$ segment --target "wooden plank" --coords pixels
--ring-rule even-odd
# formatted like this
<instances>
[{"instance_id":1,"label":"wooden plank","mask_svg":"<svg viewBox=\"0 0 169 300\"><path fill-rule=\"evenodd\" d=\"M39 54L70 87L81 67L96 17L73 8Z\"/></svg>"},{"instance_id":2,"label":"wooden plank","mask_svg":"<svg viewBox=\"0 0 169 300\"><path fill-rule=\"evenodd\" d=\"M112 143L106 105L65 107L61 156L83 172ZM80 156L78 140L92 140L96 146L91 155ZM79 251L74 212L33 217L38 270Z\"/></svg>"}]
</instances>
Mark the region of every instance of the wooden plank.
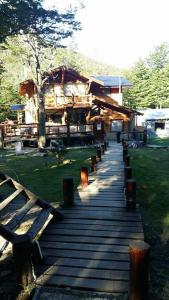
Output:
<instances>
[{"instance_id":1,"label":"wooden plank","mask_svg":"<svg viewBox=\"0 0 169 300\"><path fill-rule=\"evenodd\" d=\"M134 214L130 211L126 210L126 207L125 206L121 207L111 207L111 206L109 207L105 206L101 207L95 206L88 206L87 204L85 205L81 205L75 206L73 207L73 211L76 211L82 213L80 212L85 211L89 212L88 211L92 212L93 210L96 211L101 211L106 213L107 211L111 210L113 212L127 213L127 215L132 215ZM139 213L138 209L136 207L135 212L136 213L140 214ZM69 211L72 211L72 209L70 208L66 209Z\"/></svg>"},{"instance_id":2,"label":"wooden plank","mask_svg":"<svg viewBox=\"0 0 169 300\"><path fill-rule=\"evenodd\" d=\"M73 250L72 252L69 248L69 250L59 249L55 249L47 247L46 248L42 248L43 253L44 251L45 256L52 256L62 258L79 258L86 259L97 260L102 261L100 260L115 261L129 261L129 255L125 253L114 253L106 252L88 251L81 250L79 251Z\"/></svg>"},{"instance_id":3,"label":"wooden plank","mask_svg":"<svg viewBox=\"0 0 169 300\"><path fill-rule=\"evenodd\" d=\"M1 172L0 173L0 177L2 180L9 179L10 179L9 183L7 184L11 183L9 184L13 186L18 190L22 190L22 191L26 197L27 198L31 200L32 199L37 199L37 205L44 209L51 209L51 214L54 214L52 215L62 221L63 217L51 204L50 206L50 203L46 201L41 199L34 194L26 188L12 178L7 175L6 175Z\"/></svg>"},{"instance_id":4,"label":"wooden plank","mask_svg":"<svg viewBox=\"0 0 169 300\"><path fill-rule=\"evenodd\" d=\"M76 199L79 200L89 200L91 201L96 200L107 201L113 204L114 202L121 201L122 201L124 205L125 204L124 191L122 194L121 192L116 195L112 193L108 194L104 193L99 193L99 192L96 194L88 192L88 193L83 194L75 195L75 201Z\"/></svg>"},{"instance_id":5,"label":"wooden plank","mask_svg":"<svg viewBox=\"0 0 169 300\"><path fill-rule=\"evenodd\" d=\"M78 289L82 289L94 291L107 292L121 293L129 291L128 290L128 282L122 281L103 280L95 279L89 279L83 278L83 281L82 279L77 277L59 276L43 275L44 276L38 278L37 283L38 284L44 286L42 285L54 286L65 287L69 287Z\"/></svg>"},{"instance_id":6,"label":"wooden plank","mask_svg":"<svg viewBox=\"0 0 169 300\"><path fill-rule=\"evenodd\" d=\"M89 202L98 201L98 203L104 203L111 205L109 206L113 206L115 202L116 203L123 203L121 204L126 205L124 195L120 195L116 197L115 195L105 195L107 194L99 195L89 194L85 193L87 194L76 196L75 197L75 201L82 202L87 201Z\"/></svg>"},{"instance_id":7,"label":"wooden plank","mask_svg":"<svg viewBox=\"0 0 169 300\"><path fill-rule=\"evenodd\" d=\"M54 234L63 236L64 235L74 236L93 237L103 237L107 239L108 238L135 239L143 239L144 238L143 233L135 232L119 232L118 230L113 232L109 231L89 230L91 229L86 230L72 229L60 229L54 228L52 229L48 229L48 236L49 234L53 235Z\"/></svg>"},{"instance_id":8,"label":"wooden plank","mask_svg":"<svg viewBox=\"0 0 169 300\"><path fill-rule=\"evenodd\" d=\"M25 215L36 203L37 199L33 199L35 200L28 200L28 201L21 209L17 211L12 219L6 224L7 228L12 230L13 229L17 227L21 222Z\"/></svg>"},{"instance_id":9,"label":"wooden plank","mask_svg":"<svg viewBox=\"0 0 169 300\"><path fill-rule=\"evenodd\" d=\"M81 187L78 188L78 193L83 192L83 194L88 193L93 193L93 191L96 191L99 195L99 193L104 192L106 196L106 192L108 195L108 193L112 194L114 193L119 194L119 195L123 193L124 195L124 186L123 188L118 186L110 185L101 185L100 183L96 183L98 184L92 187L90 186L82 191Z\"/></svg>"},{"instance_id":10,"label":"wooden plank","mask_svg":"<svg viewBox=\"0 0 169 300\"><path fill-rule=\"evenodd\" d=\"M94 200L89 198L90 199L86 198L88 199L83 199L79 200L75 199L75 206L76 204L83 210L84 207L93 207L94 210L96 206L97 207L105 207L110 208L108 207L112 208L110 207L114 208L117 207L122 208L126 208L126 204L125 206L124 201L108 201L99 199L98 201L98 199Z\"/></svg>"},{"instance_id":11,"label":"wooden plank","mask_svg":"<svg viewBox=\"0 0 169 300\"><path fill-rule=\"evenodd\" d=\"M102 220L84 219L64 219L64 221L59 223L57 222L54 223L57 224L81 224L92 225L109 226L125 226L135 228L139 226L140 227L142 227L142 223L141 220L138 222L129 221L125 221L121 220L122 221L108 220ZM52 226L52 224L49 225Z\"/></svg>"},{"instance_id":12,"label":"wooden plank","mask_svg":"<svg viewBox=\"0 0 169 300\"><path fill-rule=\"evenodd\" d=\"M58 275L56 276L61 275L74 277L83 278L99 279L110 280L121 280L126 281L130 278L129 277L128 271L120 270L106 270L90 269L77 267L55 266L54 266L50 268L46 268L46 266L43 266L41 269L41 273L43 269L43 271L45 275Z\"/></svg>"},{"instance_id":13,"label":"wooden plank","mask_svg":"<svg viewBox=\"0 0 169 300\"><path fill-rule=\"evenodd\" d=\"M45 260L44 264L49 266L53 265L60 266L79 267L82 267L92 269L98 269L117 270L129 270L129 262L123 261L110 261L112 262L105 260L96 260L79 258L73 259L75 258L59 258L51 256L50 257L46 257Z\"/></svg>"},{"instance_id":14,"label":"wooden plank","mask_svg":"<svg viewBox=\"0 0 169 300\"><path fill-rule=\"evenodd\" d=\"M102 207L102 209L97 209L90 207L87 209L85 209L81 208L77 209L74 207L70 208L72 209L66 208L68 209L61 209L64 214L66 215L73 214L71 215L76 214L78 217L79 213L81 215L87 216L90 218L91 215L92 219L94 214L98 220L100 217L109 219L112 218L117 217L125 220L125 218L130 218L134 220L140 220L140 214L138 210L133 211L133 212L129 210L125 210L125 209L120 211L116 210L117 209L112 207L106 208L108 207Z\"/></svg>"},{"instance_id":15,"label":"wooden plank","mask_svg":"<svg viewBox=\"0 0 169 300\"><path fill-rule=\"evenodd\" d=\"M98 237L92 238L94 237L73 236L68 236L52 235L48 235L46 230L45 235L42 236L42 241L44 241L51 242L49 241L57 242L55 241L61 242L65 242L82 243L99 244L112 245L113 248L113 245L122 245L129 246L132 240L132 239L111 238Z\"/></svg>"},{"instance_id":16,"label":"wooden plank","mask_svg":"<svg viewBox=\"0 0 169 300\"><path fill-rule=\"evenodd\" d=\"M79 197L81 198L89 195L90 196L98 196L103 198L104 197L109 197L115 199L119 197L120 199L122 196L124 201L124 189L115 189L113 192L112 188L110 191L109 188L105 188L107 189L101 189L97 190L93 189L84 190L83 192L79 192L79 194L77 195L75 195L75 197Z\"/></svg>"},{"instance_id":17,"label":"wooden plank","mask_svg":"<svg viewBox=\"0 0 169 300\"><path fill-rule=\"evenodd\" d=\"M79 222L78 226L78 230L93 230L111 232L116 231L121 232L137 232L142 233L143 231L141 224L140 226L133 227L129 226L110 226L104 225L86 224L80 224ZM57 224L50 224L49 230L54 229L52 230L63 229L72 229L76 230L77 229L77 225L75 222L74 224L68 223L62 223L58 222Z\"/></svg>"},{"instance_id":18,"label":"wooden plank","mask_svg":"<svg viewBox=\"0 0 169 300\"><path fill-rule=\"evenodd\" d=\"M8 178L9 179L6 179L1 182L0 181L0 186L4 185L4 184L8 183L10 183L8 182L12 180Z\"/></svg>"},{"instance_id":19,"label":"wooden plank","mask_svg":"<svg viewBox=\"0 0 169 300\"><path fill-rule=\"evenodd\" d=\"M7 205L11 202L21 193L22 193L23 189L19 189L14 192L0 203L0 210L4 209Z\"/></svg>"},{"instance_id":20,"label":"wooden plank","mask_svg":"<svg viewBox=\"0 0 169 300\"><path fill-rule=\"evenodd\" d=\"M140 220L140 216L139 215L129 216L131 215L127 216L124 212L124 214L120 213L106 212L108 213L94 212L80 212L82 213L71 212L64 210L64 213L65 217L69 218L82 219L96 219L105 220L103 219L110 220L115 220L134 221L138 221Z\"/></svg>"},{"instance_id":21,"label":"wooden plank","mask_svg":"<svg viewBox=\"0 0 169 300\"><path fill-rule=\"evenodd\" d=\"M16 235L16 234L12 232L12 231L7 229L6 226L5 226L1 224L0 225L0 236L1 234L3 238L11 242L14 238ZM4 245L3 243L2 247L2 249Z\"/></svg>"},{"instance_id":22,"label":"wooden plank","mask_svg":"<svg viewBox=\"0 0 169 300\"><path fill-rule=\"evenodd\" d=\"M98 247L98 244L83 243L77 242L78 243L72 242L62 242L57 241L53 242L49 241L43 241L41 236L40 240L40 244L43 248L58 249L62 249L77 250L81 250L81 249L89 251L105 252L109 252L114 253L114 252L125 253L128 255L129 249L129 247L124 245L111 245L100 244Z\"/></svg>"},{"instance_id":23,"label":"wooden plank","mask_svg":"<svg viewBox=\"0 0 169 300\"><path fill-rule=\"evenodd\" d=\"M50 208L42 210L39 214L38 216L30 228L27 232L27 233L33 241L39 232L43 227L47 221L51 213L52 207L50 207Z\"/></svg>"}]
</instances>

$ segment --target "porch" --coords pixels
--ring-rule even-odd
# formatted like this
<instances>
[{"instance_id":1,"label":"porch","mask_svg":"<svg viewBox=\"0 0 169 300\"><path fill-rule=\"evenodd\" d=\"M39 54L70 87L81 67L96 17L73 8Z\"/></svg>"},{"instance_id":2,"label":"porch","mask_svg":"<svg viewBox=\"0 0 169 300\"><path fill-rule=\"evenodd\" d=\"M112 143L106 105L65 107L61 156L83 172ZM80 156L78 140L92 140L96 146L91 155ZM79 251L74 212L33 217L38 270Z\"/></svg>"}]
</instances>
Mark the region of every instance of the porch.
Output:
<instances>
[{"instance_id":1,"label":"porch","mask_svg":"<svg viewBox=\"0 0 169 300\"><path fill-rule=\"evenodd\" d=\"M52 124L50 125L46 125L46 146L49 146L51 139L61 138L65 146L72 145L86 145L93 144L97 138L103 138L103 132L101 127L95 129L94 124L67 125L60 125ZM36 146L37 144L39 133L39 123L34 123L30 124L0 124L1 138L1 143L3 147L10 143L14 143L18 141L22 141L24 145L31 146Z\"/></svg>"}]
</instances>

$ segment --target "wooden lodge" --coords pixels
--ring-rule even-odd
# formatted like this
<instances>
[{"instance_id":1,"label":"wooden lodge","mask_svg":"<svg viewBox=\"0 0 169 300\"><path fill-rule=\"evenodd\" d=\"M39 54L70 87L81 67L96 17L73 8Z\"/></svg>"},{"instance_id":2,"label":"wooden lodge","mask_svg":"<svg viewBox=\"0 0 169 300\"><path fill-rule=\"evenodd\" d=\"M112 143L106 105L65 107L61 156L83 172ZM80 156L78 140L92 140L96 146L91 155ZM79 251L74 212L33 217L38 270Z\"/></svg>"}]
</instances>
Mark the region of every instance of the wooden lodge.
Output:
<instances>
[{"instance_id":1,"label":"wooden lodge","mask_svg":"<svg viewBox=\"0 0 169 300\"><path fill-rule=\"evenodd\" d=\"M44 87L45 99L46 123L46 140L59 136L63 138L68 136L90 136L92 141L94 137L102 137L106 135L109 138L113 138L116 132L119 131L127 132L131 130L133 118L137 112L119 104L118 95L122 100L122 91L123 87L130 87L131 85L127 80L121 77L115 77L107 76L107 82L105 77L90 77L84 76L72 69L68 68L64 65L49 72L44 73L45 83ZM38 104L36 92L36 86L32 80L26 80L20 84L19 91L19 95L26 97L26 104L23 110L18 110L18 125L10 125L10 130L8 125L4 125L3 132L4 136L11 135L20 137L37 138L38 136Z\"/></svg>"}]
</instances>

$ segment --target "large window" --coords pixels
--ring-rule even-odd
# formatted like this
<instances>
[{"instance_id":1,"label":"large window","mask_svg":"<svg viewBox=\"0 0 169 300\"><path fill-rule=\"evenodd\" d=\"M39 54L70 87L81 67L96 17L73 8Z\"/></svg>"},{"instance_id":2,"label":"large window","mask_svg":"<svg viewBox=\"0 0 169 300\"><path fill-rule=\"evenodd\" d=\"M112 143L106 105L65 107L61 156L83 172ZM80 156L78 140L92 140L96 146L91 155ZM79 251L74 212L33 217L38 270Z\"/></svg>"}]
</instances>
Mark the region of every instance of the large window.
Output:
<instances>
[{"instance_id":1,"label":"large window","mask_svg":"<svg viewBox=\"0 0 169 300\"><path fill-rule=\"evenodd\" d=\"M123 130L123 120L113 120L111 123L111 131L120 132Z\"/></svg>"}]
</instances>

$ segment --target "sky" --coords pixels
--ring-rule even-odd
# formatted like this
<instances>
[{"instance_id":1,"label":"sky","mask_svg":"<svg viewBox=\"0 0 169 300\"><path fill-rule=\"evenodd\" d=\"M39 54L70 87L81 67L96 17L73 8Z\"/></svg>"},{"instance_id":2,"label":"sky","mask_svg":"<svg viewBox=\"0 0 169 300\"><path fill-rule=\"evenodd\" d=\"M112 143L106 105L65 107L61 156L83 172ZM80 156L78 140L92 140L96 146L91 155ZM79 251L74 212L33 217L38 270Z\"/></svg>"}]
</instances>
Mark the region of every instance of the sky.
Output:
<instances>
[{"instance_id":1,"label":"sky","mask_svg":"<svg viewBox=\"0 0 169 300\"><path fill-rule=\"evenodd\" d=\"M74 42L77 46L77 51L78 51L90 57L119 68L129 68L141 58L145 58L153 51L155 47L165 42L169 43L169 0L81 0L84 4L85 8L79 10L77 17L77 19L81 21L82 30L74 35ZM46 5L50 6L55 5L58 9L63 9L71 3L73 5L81 2L78 0L45 0Z\"/></svg>"}]
</instances>

